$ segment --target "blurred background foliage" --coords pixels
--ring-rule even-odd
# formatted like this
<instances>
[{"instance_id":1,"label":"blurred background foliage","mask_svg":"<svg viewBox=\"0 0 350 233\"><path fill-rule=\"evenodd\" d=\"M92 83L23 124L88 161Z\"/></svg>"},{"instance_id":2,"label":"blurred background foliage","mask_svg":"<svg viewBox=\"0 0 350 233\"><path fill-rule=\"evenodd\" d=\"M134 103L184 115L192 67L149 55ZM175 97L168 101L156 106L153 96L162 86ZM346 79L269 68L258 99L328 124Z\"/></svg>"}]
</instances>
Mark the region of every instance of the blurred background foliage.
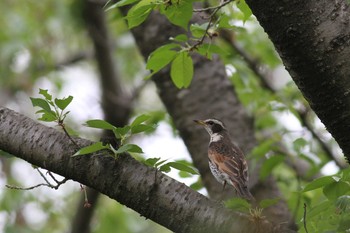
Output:
<instances>
[{"instance_id":1,"label":"blurred background foliage","mask_svg":"<svg viewBox=\"0 0 350 233\"><path fill-rule=\"evenodd\" d=\"M307 104L285 70L272 44L253 16L246 21L242 22L243 14L236 7L230 6L223 11L232 28L220 30L219 36L210 43L219 45L223 51L220 55L226 65L229 76L241 101L255 120L256 136L261 143L247 156L252 160L267 156L259 178L263 179L273 172L297 223L302 229L303 203L306 203L312 215L308 219L314 230L319 223L326 229L342 232L346 227L345 223L349 218L348 196L338 197L349 193L342 190L334 198L324 194L325 183L318 189L302 193L301 190L314 179L326 175L333 174L347 167L340 149ZM0 4L1 17L0 26L0 104L35 118L34 110L28 97L37 95L38 88L48 89L57 96L74 96L68 123L80 136L98 140L99 132L82 128L82 124L88 119L102 118L103 114L100 105L100 90L96 65L94 60L92 45L82 19L82 1L65 0L61 1L31 1L3 0ZM39 174L28 164L1 152L0 231L11 233L30 232L68 232L78 199L82 195L78 183L70 182L62 186L58 191L43 187L28 191L21 191L4 188L5 184L27 187L42 182ZM130 90L137 84L142 83L147 73L144 62L118 9L107 11L108 26L112 37L112 46L118 71L126 89ZM170 232L162 227L141 217L136 213L105 197L99 202L92 224L92 232L121 232L125 233L150 232ZM172 140L180 140L156 94L155 86L148 82L136 103L135 114L146 112L157 114L160 127L151 137L153 142L163 136L162 131L169 131L168 137ZM143 146L153 146L147 139L135 138ZM197 190L201 186L197 176L187 184L195 183ZM349 176L343 175L344 183L348 182ZM187 180L181 176L175 175L176 179Z\"/></svg>"}]
</instances>

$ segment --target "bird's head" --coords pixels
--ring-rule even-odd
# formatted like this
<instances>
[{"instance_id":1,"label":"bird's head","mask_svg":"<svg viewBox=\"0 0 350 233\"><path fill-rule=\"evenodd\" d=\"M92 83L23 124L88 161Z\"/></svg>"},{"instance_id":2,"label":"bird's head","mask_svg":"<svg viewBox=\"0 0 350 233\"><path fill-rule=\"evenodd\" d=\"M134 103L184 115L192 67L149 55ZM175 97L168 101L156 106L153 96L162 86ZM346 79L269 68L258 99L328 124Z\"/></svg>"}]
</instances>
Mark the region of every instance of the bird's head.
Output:
<instances>
[{"instance_id":1,"label":"bird's head","mask_svg":"<svg viewBox=\"0 0 350 233\"><path fill-rule=\"evenodd\" d=\"M225 131L226 131L226 129L224 125L220 120L214 119L207 119L205 120L194 120L194 122L200 125L204 126L204 127L211 136L214 134L220 134Z\"/></svg>"}]
</instances>

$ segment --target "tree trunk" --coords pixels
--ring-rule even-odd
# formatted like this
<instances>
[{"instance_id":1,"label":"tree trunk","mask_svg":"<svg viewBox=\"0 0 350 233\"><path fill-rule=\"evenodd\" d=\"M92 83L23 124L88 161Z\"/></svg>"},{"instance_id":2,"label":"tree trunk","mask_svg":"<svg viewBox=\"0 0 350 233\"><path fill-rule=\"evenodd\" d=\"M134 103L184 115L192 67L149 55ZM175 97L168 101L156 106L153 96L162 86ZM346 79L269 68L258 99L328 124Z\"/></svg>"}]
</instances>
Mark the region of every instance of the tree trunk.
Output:
<instances>
[{"instance_id":1,"label":"tree trunk","mask_svg":"<svg viewBox=\"0 0 350 233\"><path fill-rule=\"evenodd\" d=\"M208 134L200 127L192 122L195 119L217 118L222 120L226 125L233 139L247 154L257 143L254 134L253 122L238 99L234 89L225 72L225 66L219 59L215 58L211 61L197 54L193 54L195 73L191 86L187 89L179 89L174 86L170 78L169 69L164 69L155 75L154 80L158 88L160 96L162 100L173 120L191 155L194 165L198 168L204 185L208 191L211 198L222 200L234 197L233 188L229 187L222 191L222 185L215 180L209 169L208 164L207 152L209 140ZM152 51L162 45L170 42L169 38L185 32L175 26L170 24L163 16L154 13L149 16L148 20L132 31L143 56L147 58ZM251 169L250 182L250 186L255 197L259 201L266 198L273 198L280 197L280 193L273 178L271 177L264 181L258 181L259 169ZM295 226L286 204L283 200L279 203L264 210L264 214L271 221L276 223L287 222L293 227Z\"/></svg>"},{"instance_id":2,"label":"tree trunk","mask_svg":"<svg viewBox=\"0 0 350 233\"><path fill-rule=\"evenodd\" d=\"M335 1L317 0L290 0L286 1L274 0L246 0L255 15L271 39L281 57L286 68L312 108L336 140L346 156L348 161L350 161L350 140L348 133L350 130L350 53L350 11L349 4L344 0Z\"/></svg>"}]
</instances>

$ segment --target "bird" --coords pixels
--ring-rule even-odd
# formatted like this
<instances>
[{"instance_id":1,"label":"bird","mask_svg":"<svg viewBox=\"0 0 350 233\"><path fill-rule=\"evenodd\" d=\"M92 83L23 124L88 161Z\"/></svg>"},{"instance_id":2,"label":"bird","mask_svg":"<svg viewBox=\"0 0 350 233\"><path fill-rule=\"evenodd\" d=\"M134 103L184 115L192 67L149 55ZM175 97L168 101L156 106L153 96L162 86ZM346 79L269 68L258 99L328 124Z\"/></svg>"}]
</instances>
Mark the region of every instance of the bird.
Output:
<instances>
[{"instance_id":1,"label":"bird","mask_svg":"<svg viewBox=\"0 0 350 233\"><path fill-rule=\"evenodd\" d=\"M227 130L223 122L217 119L208 119L204 120L194 120L194 122L204 127L210 136L210 141L208 147L208 157L210 169L213 175L219 183L223 184L223 191L225 188L226 184L233 186L237 196L244 199L251 201L255 200L253 196L250 192L247 185L248 183L248 165L245 159L245 156L239 147L233 143Z\"/></svg>"}]
</instances>

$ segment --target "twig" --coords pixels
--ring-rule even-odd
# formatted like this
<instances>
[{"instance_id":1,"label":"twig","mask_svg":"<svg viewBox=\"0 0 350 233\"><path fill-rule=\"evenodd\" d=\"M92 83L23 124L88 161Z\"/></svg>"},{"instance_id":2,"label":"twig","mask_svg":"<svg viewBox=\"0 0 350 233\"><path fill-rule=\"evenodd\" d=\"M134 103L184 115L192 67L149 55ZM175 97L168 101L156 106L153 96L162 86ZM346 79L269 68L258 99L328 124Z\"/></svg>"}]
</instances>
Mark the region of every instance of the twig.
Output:
<instances>
[{"instance_id":1,"label":"twig","mask_svg":"<svg viewBox=\"0 0 350 233\"><path fill-rule=\"evenodd\" d=\"M89 203L88 197L86 189L86 186L85 186L81 184L80 185L81 189L84 193L84 208L89 208L91 207L91 203Z\"/></svg>"},{"instance_id":2,"label":"twig","mask_svg":"<svg viewBox=\"0 0 350 233\"><path fill-rule=\"evenodd\" d=\"M307 210L306 209L307 205L306 207L306 203L304 203L304 209L303 222L304 228L306 232L307 233L308 233L306 219Z\"/></svg>"},{"instance_id":3,"label":"twig","mask_svg":"<svg viewBox=\"0 0 350 233\"><path fill-rule=\"evenodd\" d=\"M205 8L193 9L193 12L203 12L211 10L216 10L217 8L221 8L229 3L233 1L234 0L227 0L229 1L225 1L220 4L216 6L207 7Z\"/></svg>"},{"instance_id":4,"label":"twig","mask_svg":"<svg viewBox=\"0 0 350 233\"><path fill-rule=\"evenodd\" d=\"M5 185L6 187L10 189L23 190L31 190L38 187L42 186L46 186L53 189L57 189L69 179L65 178L61 181L57 181L49 171L48 173L56 183L57 184L51 184L47 179L43 173L37 168L36 169L39 173L42 178L44 179L46 183L42 183L32 186L24 188L25 187L21 187L9 185Z\"/></svg>"},{"instance_id":5,"label":"twig","mask_svg":"<svg viewBox=\"0 0 350 233\"><path fill-rule=\"evenodd\" d=\"M77 144L69 134L66 129L63 123L64 122L58 122L58 124L63 130L66 135L70 140L76 147L78 149L80 149L79 145Z\"/></svg>"},{"instance_id":6,"label":"twig","mask_svg":"<svg viewBox=\"0 0 350 233\"><path fill-rule=\"evenodd\" d=\"M222 8L233 1L234 0L228 0L223 2L219 5L214 7L210 7L199 9L195 9L194 12L200 12L209 10L213 10L213 12L206 18L209 18L209 21L207 26L203 35L195 44L190 47L190 51L197 48L198 46L202 45L207 35L209 35L208 32L215 17L214 17L217 12Z\"/></svg>"}]
</instances>

